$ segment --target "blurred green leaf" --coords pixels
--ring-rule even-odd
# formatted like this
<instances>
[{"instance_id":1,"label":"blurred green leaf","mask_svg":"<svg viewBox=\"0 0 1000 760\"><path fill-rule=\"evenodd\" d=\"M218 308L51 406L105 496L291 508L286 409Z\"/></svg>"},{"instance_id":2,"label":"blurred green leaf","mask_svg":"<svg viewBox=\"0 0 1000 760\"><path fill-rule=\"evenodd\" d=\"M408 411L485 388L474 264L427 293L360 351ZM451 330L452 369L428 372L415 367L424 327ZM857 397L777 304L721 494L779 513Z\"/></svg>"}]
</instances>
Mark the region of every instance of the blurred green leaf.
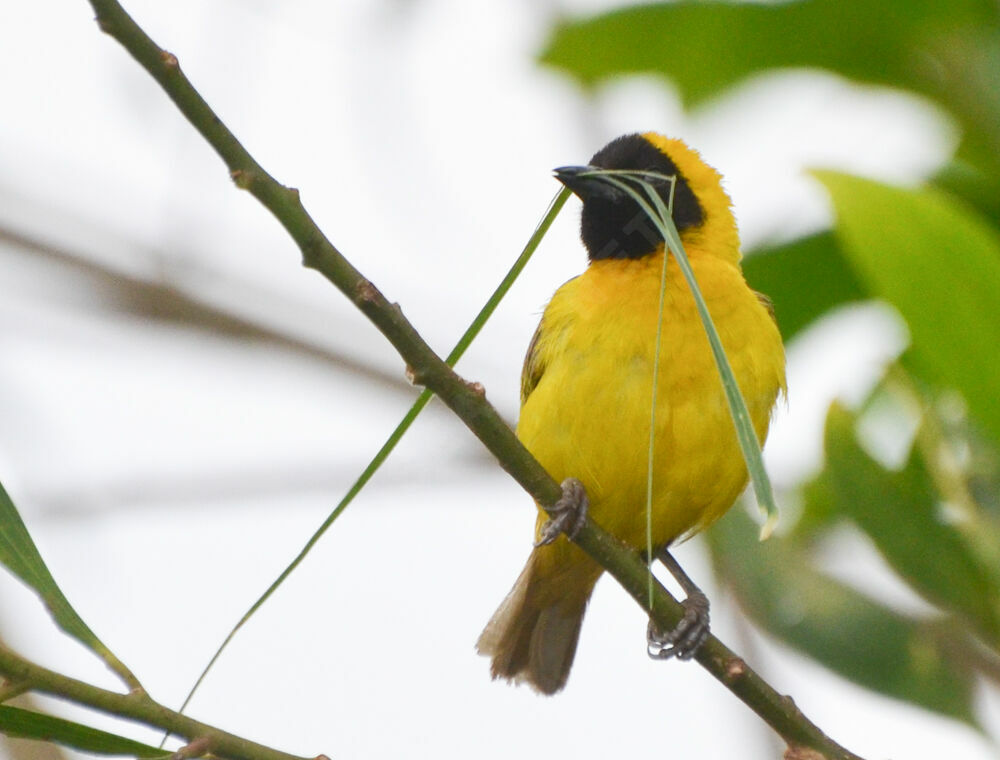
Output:
<instances>
[{"instance_id":1,"label":"blurred green leaf","mask_svg":"<svg viewBox=\"0 0 1000 760\"><path fill-rule=\"evenodd\" d=\"M962 391L972 415L996 441L1000 443L1000 406L997 402L1000 376L997 348L1000 344L1000 320L996 319L1000 296L1000 236L972 210L944 192L931 188L912 190L891 187L869 180L826 171L815 173L831 193L836 213L836 233L843 251L867 289L895 306L909 325L914 358L933 381Z\"/></svg>"},{"instance_id":2,"label":"blurred green leaf","mask_svg":"<svg viewBox=\"0 0 1000 760\"><path fill-rule=\"evenodd\" d=\"M100 656L131 687L139 684L131 673L96 636L73 608L56 583L42 558L17 510L6 491L0 483L0 562L38 594L55 621L66 633L75 638Z\"/></svg>"},{"instance_id":3,"label":"blurred green leaf","mask_svg":"<svg viewBox=\"0 0 1000 760\"><path fill-rule=\"evenodd\" d=\"M963 128L962 156L994 176L1000 173L1000 6L990 0L800 0L768 3L682 0L678 2L633 5L587 18L562 20L554 28L539 57L541 62L563 70L587 87L614 76L638 73L659 74L675 84L685 105L697 104L752 76L779 70L809 68L829 71L858 82L906 89L935 100L958 119Z\"/></svg>"},{"instance_id":4,"label":"blurred green leaf","mask_svg":"<svg viewBox=\"0 0 1000 760\"><path fill-rule=\"evenodd\" d=\"M869 298L867 294L848 263L844 259L832 232L823 232L788 243L768 248L757 249L749 253L743 262L743 270L749 285L773 299L777 320L786 343L833 307Z\"/></svg>"},{"instance_id":5,"label":"blurred green leaf","mask_svg":"<svg viewBox=\"0 0 1000 760\"><path fill-rule=\"evenodd\" d=\"M1000 171L1000 55L1000 32L995 21L991 24L982 26L974 25L953 30L936 38L930 53L935 63L939 98L966 128L961 149L962 154L973 164L986 168L995 177Z\"/></svg>"},{"instance_id":6,"label":"blurred green leaf","mask_svg":"<svg viewBox=\"0 0 1000 760\"><path fill-rule=\"evenodd\" d=\"M791 532L795 540L801 542L815 541L823 532L837 522L842 516L838 515L834 487L828 474L823 470L801 486L801 513Z\"/></svg>"},{"instance_id":7,"label":"blurred green leaf","mask_svg":"<svg viewBox=\"0 0 1000 760\"><path fill-rule=\"evenodd\" d=\"M976 166L960 159L956 159L939 170L933 178L934 185L946 192L956 196L975 208L977 212L988 219L994 227L1000 228L1000 175L986 173Z\"/></svg>"},{"instance_id":8,"label":"blurred green leaf","mask_svg":"<svg viewBox=\"0 0 1000 760\"><path fill-rule=\"evenodd\" d=\"M921 92L943 92L948 83L941 80L946 72L927 51L947 51L962 29L990 30L998 26L997 4L984 0L801 0L777 3L717 2L674 2L626 7L586 19L566 20L557 25L540 56L541 62L560 68L587 85L615 75L644 72L663 74L677 84L686 102L698 102L751 75L775 68L811 67L827 69L860 81L914 88Z\"/></svg>"},{"instance_id":9,"label":"blurred green leaf","mask_svg":"<svg viewBox=\"0 0 1000 760\"><path fill-rule=\"evenodd\" d=\"M951 649L933 621L922 621L898 613L823 574L808 564L806 554L785 538L774 538L763 544L756 541L756 526L743 509L735 508L707 533L718 575L730 587L748 614L760 627L844 677L873 690L975 725L973 706L974 675L960 659L948 656Z\"/></svg>"},{"instance_id":10,"label":"blurred green leaf","mask_svg":"<svg viewBox=\"0 0 1000 760\"><path fill-rule=\"evenodd\" d=\"M0 706L0 733L13 737L53 742L85 752L104 755L123 755L142 758L169 757L171 753L164 750L67 720L10 706Z\"/></svg>"},{"instance_id":11,"label":"blurred green leaf","mask_svg":"<svg viewBox=\"0 0 1000 760\"><path fill-rule=\"evenodd\" d=\"M938 507L940 497L916 446L902 471L888 471L867 454L856 441L854 416L838 404L833 404L827 418L825 439L826 465L822 478L830 485L837 511L853 520L872 540L883 557L916 591L941 608L955 612L971 624L996 648L1000 649L1000 586L997 573L982 565L962 533L952 524L945 521Z\"/></svg>"}]
</instances>

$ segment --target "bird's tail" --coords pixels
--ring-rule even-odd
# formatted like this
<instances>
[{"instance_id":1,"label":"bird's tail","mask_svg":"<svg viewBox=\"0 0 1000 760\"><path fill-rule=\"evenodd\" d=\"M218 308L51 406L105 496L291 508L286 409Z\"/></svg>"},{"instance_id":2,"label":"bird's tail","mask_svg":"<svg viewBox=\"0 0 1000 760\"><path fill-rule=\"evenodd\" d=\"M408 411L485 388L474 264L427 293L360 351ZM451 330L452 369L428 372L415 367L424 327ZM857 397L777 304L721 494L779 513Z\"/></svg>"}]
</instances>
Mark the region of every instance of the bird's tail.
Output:
<instances>
[{"instance_id":1,"label":"bird's tail","mask_svg":"<svg viewBox=\"0 0 1000 760\"><path fill-rule=\"evenodd\" d=\"M560 539L556 544L534 548L522 573L483 631L477 643L477 652L492 658L492 677L527 683L541 693L552 694L564 688L573 660L587 603L601 571L600 567L577 548ZM567 551L577 556L566 557Z\"/></svg>"}]
</instances>

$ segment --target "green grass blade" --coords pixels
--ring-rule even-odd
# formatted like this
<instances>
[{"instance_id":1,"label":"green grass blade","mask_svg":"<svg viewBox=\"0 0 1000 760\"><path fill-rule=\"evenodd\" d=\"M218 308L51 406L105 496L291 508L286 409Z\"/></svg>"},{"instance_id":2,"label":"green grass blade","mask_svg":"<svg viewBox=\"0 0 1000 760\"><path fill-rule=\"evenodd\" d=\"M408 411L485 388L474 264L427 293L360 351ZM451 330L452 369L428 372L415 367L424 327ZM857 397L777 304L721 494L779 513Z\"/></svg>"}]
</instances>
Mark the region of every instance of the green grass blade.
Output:
<instances>
[{"instance_id":1,"label":"green grass blade","mask_svg":"<svg viewBox=\"0 0 1000 760\"><path fill-rule=\"evenodd\" d=\"M310 538L291 562L239 620L210 659L187 695L179 710L183 712L214 665L236 634L300 564L323 535L369 481L389 455L430 400L433 394L425 388L371 461L334 509ZM449 366L454 366L474 340L525 267L569 197L570 191L564 188L554 198L520 255L445 360Z\"/></svg>"},{"instance_id":2,"label":"green grass blade","mask_svg":"<svg viewBox=\"0 0 1000 760\"><path fill-rule=\"evenodd\" d=\"M750 419L748 410L730 366L719 336L697 283L679 235L671 215L653 186L640 176L630 179L641 186L656 208L651 207L636 190L623 181L604 172L595 171L594 176L599 176L630 195L655 224L675 257L695 300L696 306L710 343L711 349L719 371L740 447L752 482L756 499L766 519L760 531L762 541L771 534L778 520L778 510L770 481L763 463L762 452ZM654 176L646 171L643 176Z\"/></svg>"},{"instance_id":3,"label":"green grass blade","mask_svg":"<svg viewBox=\"0 0 1000 760\"><path fill-rule=\"evenodd\" d=\"M563 188L554 197L545 213L516 261L469 327L446 358L446 363L450 366L454 366L478 334L525 267L571 194L567 188Z\"/></svg>"},{"instance_id":4,"label":"green grass blade","mask_svg":"<svg viewBox=\"0 0 1000 760\"><path fill-rule=\"evenodd\" d=\"M128 669L98 638L77 613L56 583L39 552L16 508L6 491L0 483L0 562L22 581L38 594L56 624L66 633L79 641L96 654L123 680L130 689L140 688L138 681Z\"/></svg>"},{"instance_id":5,"label":"green grass blade","mask_svg":"<svg viewBox=\"0 0 1000 760\"><path fill-rule=\"evenodd\" d=\"M662 263L653 366L647 464L646 525L646 556L651 564L653 560L652 512L652 501L654 484L655 442L655 430L659 374L660 356L662 344L662 327L666 296L666 284L669 258L665 255ZM647 591L650 601L650 612L652 612L654 578L651 571L648 575ZM670 202L667 209L672 217L673 202L676 180L671 185Z\"/></svg>"},{"instance_id":6,"label":"green grass blade","mask_svg":"<svg viewBox=\"0 0 1000 760\"><path fill-rule=\"evenodd\" d=\"M0 733L10 737L43 741L54 743L88 753L115 756L128 756L140 758L165 758L171 755L162 750L124 737L60 718L10 706L0 706Z\"/></svg>"}]
</instances>

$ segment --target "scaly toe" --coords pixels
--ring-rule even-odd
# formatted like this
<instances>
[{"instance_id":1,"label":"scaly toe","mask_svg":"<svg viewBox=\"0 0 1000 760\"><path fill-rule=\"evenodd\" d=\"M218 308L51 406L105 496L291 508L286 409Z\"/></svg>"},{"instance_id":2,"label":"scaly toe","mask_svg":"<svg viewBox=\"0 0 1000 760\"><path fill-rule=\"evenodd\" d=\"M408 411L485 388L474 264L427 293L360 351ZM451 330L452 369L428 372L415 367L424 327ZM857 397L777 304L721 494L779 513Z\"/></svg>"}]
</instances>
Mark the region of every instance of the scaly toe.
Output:
<instances>
[{"instance_id":1,"label":"scaly toe","mask_svg":"<svg viewBox=\"0 0 1000 760\"><path fill-rule=\"evenodd\" d=\"M562 496L548 511L551 516L540 528L538 538L534 543L536 547L549 544L556 540L560 534L564 533L572 540L586 522L589 502L585 488L577 478L568 478L561 483Z\"/></svg>"},{"instance_id":2,"label":"scaly toe","mask_svg":"<svg viewBox=\"0 0 1000 760\"><path fill-rule=\"evenodd\" d=\"M703 594L697 593L681 601L686 613L672 631L662 634L651 620L647 629L647 653L653 659L665 659L676 658L682 660L691 659L707 639L710 632L709 607L707 598Z\"/></svg>"}]
</instances>

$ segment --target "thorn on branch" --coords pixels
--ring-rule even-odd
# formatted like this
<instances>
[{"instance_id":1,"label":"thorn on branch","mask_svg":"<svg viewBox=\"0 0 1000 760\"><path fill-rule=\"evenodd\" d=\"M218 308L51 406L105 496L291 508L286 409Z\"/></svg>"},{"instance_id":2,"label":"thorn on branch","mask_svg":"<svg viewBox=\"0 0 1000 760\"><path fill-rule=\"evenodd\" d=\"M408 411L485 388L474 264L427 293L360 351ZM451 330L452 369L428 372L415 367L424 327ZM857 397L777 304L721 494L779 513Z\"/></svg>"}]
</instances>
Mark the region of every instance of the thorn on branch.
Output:
<instances>
[{"instance_id":1,"label":"thorn on branch","mask_svg":"<svg viewBox=\"0 0 1000 760\"><path fill-rule=\"evenodd\" d=\"M829 760L827 756L817 750L807 747L799 745L789 745L783 756L784 760Z\"/></svg>"},{"instance_id":2,"label":"thorn on branch","mask_svg":"<svg viewBox=\"0 0 1000 760\"><path fill-rule=\"evenodd\" d=\"M426 387L429 378L432 374L426 366L422 368L415 368L411 365L407 364L405 370L405 377L411 385L419 387Z\"/></svg>"},{"instance_id":3,"label":"thorn on branch","mask_svg":"<svg viewBox=\"0 0 1000 760\"><path fill-rule=\"evenodd\" d=\"M254 179L254 173L242 170L243 169L236 169L230 172L230 176L234 183L239 189L248 190Z\"/></svg>"},{"instance_id":4,"label":"thorn on branch","mask_svg":"<svg viewBox=\"0 0 1000 760\"><path fill-rule=\"evenodd\" d=\"M733 657L726 663L724 675L726 683L731 685L746 675L747 669L745 661L741 658L737 657Z\"/></svg>"},{"instance_id":5,"label":"thorn on branch","mask_svg":"<svg viewBox=\"0 0 1000 760\"><path fill-rule=\"evenodd\" d=\"M171 755L170 760L186 760L203 756L210 751L211 739L208 737L199 737L179 749Z\"/></svg>"},{"instance_id":6,"label":"thorn on branch","mask_svg":"<svg viewBox=\"0 0 1000 760\"><path fill-rule=\"evenodd\" d=\"M179 63L177 57L173 54L165 50L160 50L160 59L166 69L173 70L179 69Z\"/></svg>"},{"instance_id":7,"label":"thorn on branch","mask_svg":"<svg viewBox=\"0 0 1000 760\"><path fill-rule=\"evenodd\" d=\"M482 398L485 398L486 394L485 388L480 382L476 381L464 381L467 388L468 388L476 395Z\"/></svg>"},{"instance_id":8,"label":"thorn on branch","mask_svg":"<svg viewBox=\"0 0 1000 760\"><path fill-rule=\"evenodd\" d=\"M802 716L802 714L794 700L791 696L786 694L781 696L780 700L782 707L785 711L786 715L796 718Z\"/></svg>"},{"instance_id":9,"label":"thorn on branch","mask_svg":"<svg viewBox=\"0 0 1000 760\"><path fill-rule=\"evenodd\" d=\"M362 279L357 285L355 289L355 302L359 305L371 304L376 302L380 295L378 290L368 279Z\"/></svg>"}]
</instances>

